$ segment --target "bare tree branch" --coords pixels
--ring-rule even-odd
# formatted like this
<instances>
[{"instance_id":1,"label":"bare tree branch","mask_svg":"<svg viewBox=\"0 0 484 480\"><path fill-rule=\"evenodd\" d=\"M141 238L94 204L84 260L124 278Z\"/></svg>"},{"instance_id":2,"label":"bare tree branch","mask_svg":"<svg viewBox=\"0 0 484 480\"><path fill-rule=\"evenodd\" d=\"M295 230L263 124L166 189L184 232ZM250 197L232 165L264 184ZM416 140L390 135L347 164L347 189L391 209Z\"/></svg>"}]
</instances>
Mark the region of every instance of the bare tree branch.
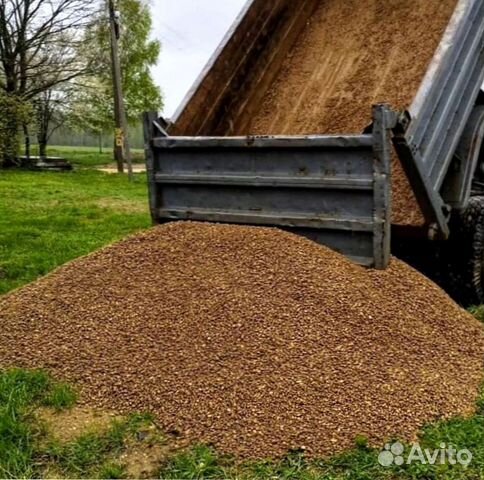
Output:
<instances>
[{"instance_id":1,"label":"bare tree branch","mask_svg":"<svg viewBox=\"0 0 484 480\"><path fill-rule=\"evenodd\" d=\"M81 44L83 31L90 23L102 4L91 0L0 0L0 88L9 94L14 94L26 100L34 98L41 93L84 74L90 70L91 66L79 60L78 49Z\"/></svg>"}]
</instances>

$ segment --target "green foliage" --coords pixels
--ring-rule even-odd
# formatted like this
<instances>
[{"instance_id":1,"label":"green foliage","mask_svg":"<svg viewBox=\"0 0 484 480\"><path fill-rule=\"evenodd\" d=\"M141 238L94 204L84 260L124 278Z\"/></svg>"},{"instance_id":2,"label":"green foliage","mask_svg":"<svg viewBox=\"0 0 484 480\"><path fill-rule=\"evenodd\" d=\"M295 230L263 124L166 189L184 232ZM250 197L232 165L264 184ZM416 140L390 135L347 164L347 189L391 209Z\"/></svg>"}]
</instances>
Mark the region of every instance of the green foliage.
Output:
<instances>
[{"instance_id":1,"label":"green foliage","mask_svg":"<svg viewBox=\"0 0 484 480\"><path fill-rule=\"evenodd\" d=\"M154 83L149 68L157 63L161 47L159 42L151 39L152 20L149 6L144 0L118 0L118 8L121 13L122 31L120 42L120 55L124 96L128 122L133 123L138 121L141 114L145 111L162 109L162 99L159 87ZM97 65L95 75L85 81L85 87L78 92L72 125L94 132L102 132L113 128L113 92L111 70L109 21L105 10L87 31L84 46L84 55L91 58L90 62Z\"/></svg>"},{"instance_id":2,"label":"green foliage","mask_svg":"<svg viewBox=\"0 0 484 480\"><path fill-rule=\"evenodd\" d=\"M152 20L149 4L140 0L119 0L118 7L121 13L122 31L120 50L121 54L121 66L123 74L123 85L128 116L131 121L137 121L141 113L148 110L159 110L162 106L162 100L159 88L153 81L149 68L156 65L161 51L161 45L159 41L150 39L152 27Z\"/></svg>"},{"instance_id":3,"label":"green foliage","mask_svg":"<svg viewBox=\"0 0 484 480\"><path fill-rule=\"evenodd\" d=\"M125 470L123 466L116 463L109 462L102 467L99 472L98 477L100 479L112 480L117 479L122 479L126 478L126 474Z\"/></svg>"},{"instance_id":4,"label":"green foliage","mask_svg":"<svg viewBox=\"0 0 484 480\"><path fill-rule=\"evenodd\" d=\"M367 437L362 435L358 435L355 439L355 446L362 449L368 448L369 442Z\"/></svg>"},{"instance_id":5,"label":"green foliage","mask_svg":"<svg viewBox=\"0 0 484 480\"><path fill-rule=\"evenodd\" d=\"M474 306L469 308L468 311L478 319L479 321L484 322L484 306L480 305L482 306Z\"/></svg>"},{"instance_id":6,"label":"green foliage","mask_svg":"<svg viewBox=\"0 0 484 480\"><path fill-rule=\"evenodd\" d=\"M184 479L188 480L211 479L215 479L226 478L226 471L222 464L223 460L219 458L217 454L209 447L202 445L197 445L193 449L181 453L170 460L160 473L160 478L165 479Z\"/></svg>"},{"instance_id":7,"label":"green foliage","mask_svg":"<svg viewBox=\"0 0 484 480\"><path fill-rule=\"evenodd\" d=\"M477 402L477 414L481 416L484 416L484 385L482 389L481 387L481 391Z\"/></svg>"},{"instance_id":8,"label":"green foliage","mask_svg":"<svg viewBox=\"0 0 484 480\"><path fill-rule=\"evenodd\" d=\"M41 371L29 371L14 369L0 372L0 478L32 478L38 475L36 456L36 445L45 432L36 424L33 414L35 408L42 405L60 389L67 389L52 381L46 373Z\"/></svg>"},{"instance_id":9,"label":"green foliage","mask_svg":"<svg viewBox=\"0 0 484 480\"><path fill-rule=\"evenodd\" d=\"M154 415L150 413L135 413L130 415L126 418L125 425L126 430L131 434L135 434L141 429L149 427L153 425L155 421Z\"/></svg>"},{"instance_id":10,"label":"green foliage","mask_svg":"<svg viewBox=\"0 0 484 480\"><path fill-rule=\"evenodd\" d=\"M10 165L15 161L19 153L20 132L20 128L23 122L28 122L31 114L31 105L16 95L10 95L0 90L0 122L0 167Z\"/></svg>"},{"instance_id":11,"label":"green foliage","mask_svg":"<svg viewBox=\"0 0 484 480\"><path fill-rule=\"evenodd\" d=\"M71 408L76 404L77 400L77 393L68 385L63 383L59 383L52 387L50 391L44 398L42 403L44 406L52 408L58 411L60 411Z\"/></svg>"},{"instance_id":12,"label":"green foliage","mask_svg":"<svg viewBox=\"0 0 484 480\"><path fill-rule=\"evenodd\" d=\"M111 85L101 78L95 77L90 77L84 81L85 87L77 91L73 100L72 112L69 118L67 125L74 131L87 131L96 134L100 134L105 132L114 130L113 90Z\"/></svg>"},{"instance_id":13,"label":"green foliage","mask_svg":"<svg viewBox=\"0 0 484 480\"><path fill-rule=\"evenodd\" d=\"M316 480L321 478L320 474L312 463L307 460L302 454L298 453L288 454L287 457L277 462L269 461L248 462L239 466L231 477L238 477L246 479L250 479L275 478L283 480L287 480L296 478L303 480Z\"/></svg>"}]
</instances>

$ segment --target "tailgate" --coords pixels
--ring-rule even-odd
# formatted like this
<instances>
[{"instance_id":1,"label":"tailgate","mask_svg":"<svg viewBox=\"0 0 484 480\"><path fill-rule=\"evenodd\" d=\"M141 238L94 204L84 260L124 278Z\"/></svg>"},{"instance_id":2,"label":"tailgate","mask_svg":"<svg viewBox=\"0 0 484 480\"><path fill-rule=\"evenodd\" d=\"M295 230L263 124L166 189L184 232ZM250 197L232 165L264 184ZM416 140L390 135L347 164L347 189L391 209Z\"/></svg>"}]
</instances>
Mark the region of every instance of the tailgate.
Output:
<instances>
[{"instance_id":1,"label":"tailgate","mask_svg":"<svg viewBox=\"0 0 484 480\"><path fill-rule=\"evenodd\" d=\"M282 137L165 137L157 126L157 114L147 114L145 118L146 146L151 212L155 223L177 220L190 220L273 226L294 231L340 252L361 264L386 269L390 255L390 177L391 153L389 129L393 126L395 116L384 104L374 107L374 125L372 133L363 135Z\"/></svg>"}]
</instances>

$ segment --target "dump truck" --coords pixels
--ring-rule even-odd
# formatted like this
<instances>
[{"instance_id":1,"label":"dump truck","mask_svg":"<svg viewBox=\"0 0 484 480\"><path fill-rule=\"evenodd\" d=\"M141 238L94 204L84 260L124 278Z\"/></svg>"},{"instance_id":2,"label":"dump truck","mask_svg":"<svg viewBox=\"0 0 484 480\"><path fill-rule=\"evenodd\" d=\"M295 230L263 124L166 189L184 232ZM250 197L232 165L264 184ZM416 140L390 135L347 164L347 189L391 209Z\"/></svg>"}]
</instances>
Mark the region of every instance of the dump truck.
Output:
<instances>
[{"instance_id":1,"label":"dump truck","mask_svg":"<svg viewBox=\"0 0 484 480\"><path fill-rule=\"evenodd\" d=\"M480 0L361 0L249 0L173 118L168 120L151 111L145 114L144 123L150 207L154 223L188 220L280 227L303 235L340 252L365 267L386 269L393 255L400 256L439 281L456 299L468 305L484 302L484 95L481 89L484 81L484 2ZM397 219L396 204L401 212L418 211L418 219L407 224ZM403 197L415 202L415 207L400 206ZM421 58L417 51L425 42L426 51ZM442 24L432 30L430 24L438 20ZM361 79L371 75L371 81L365 85ZM398 97L407 89L406 101ZM402 19L394 15L401 8ZM427 16L419 18L419 10Z\"/></svg>"}]
</instances>

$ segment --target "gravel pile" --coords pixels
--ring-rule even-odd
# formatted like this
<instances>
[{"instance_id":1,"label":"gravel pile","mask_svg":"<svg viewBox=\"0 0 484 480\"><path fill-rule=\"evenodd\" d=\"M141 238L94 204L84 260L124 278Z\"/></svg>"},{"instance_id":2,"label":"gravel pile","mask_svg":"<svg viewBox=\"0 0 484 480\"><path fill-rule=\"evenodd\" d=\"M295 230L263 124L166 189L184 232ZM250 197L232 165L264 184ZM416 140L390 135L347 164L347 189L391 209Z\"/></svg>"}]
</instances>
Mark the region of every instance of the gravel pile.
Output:
<instances>
[{"instance_id":1,"label":"gravel pile","mask_svg":"<svg viewBox=\"0 0 484 480\"><path fill-rule=\"evenodd\" d=\"M371 105L380 102L387 102L397 109L405 109L410 106L456 6L456 0L322 0L295 45L247 131L241 134L329 134L360 133L371 121ZM403 170L395 156L394 167L394 224L422 224L423 218Z\"/></svg>"},{"instance_id":2,"label":"gravel pile","mask_svg":"<svg viewBox=\"0 0 484 480\"><path fill-rule=\"evenodd\" d=\"M365 435L377 446L389 438L413 439L424 423L461 414L471 414L483 376L484 334L481 324L450 300L442 290L402 262L394 260L386 272L365 270L336 253L300 237L274 229L189 223L178 223L157 227L62 267L52 275L0 299L0 366L42 367L79 386L88 405L122 411L154 411L162 427L193 442L210 442L223 452L250 458L284 455L289 449L304 448L311 457L335 453L352 446L356 436Z\"/></svg>"}]
</instances>

